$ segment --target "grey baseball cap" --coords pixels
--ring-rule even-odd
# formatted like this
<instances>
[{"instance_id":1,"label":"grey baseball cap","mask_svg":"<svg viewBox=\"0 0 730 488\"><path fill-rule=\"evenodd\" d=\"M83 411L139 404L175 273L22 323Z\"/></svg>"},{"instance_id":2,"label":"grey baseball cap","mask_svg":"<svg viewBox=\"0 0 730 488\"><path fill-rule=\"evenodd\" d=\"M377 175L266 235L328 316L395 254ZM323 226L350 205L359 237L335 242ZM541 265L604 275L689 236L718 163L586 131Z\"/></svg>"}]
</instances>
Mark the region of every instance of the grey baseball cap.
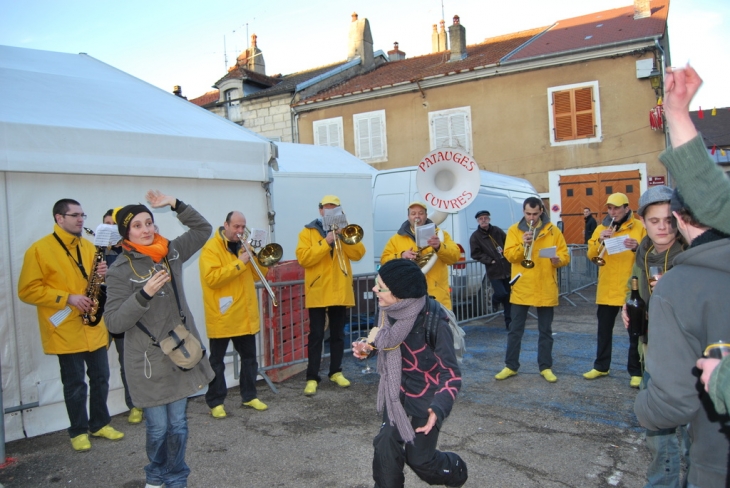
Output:
<instances>
[{"instance_id":1,"label":"grey baseball cap","mask_svg":"<svg viewBox=\"0 0 730 488\"><path fill-rule=\"evenodd\" d=\"M649 205L661 202L669 202L672 197L673 190L667 186L662 185L651 187L641 195L639 202L638 215L643 217L646 209Z\"/></svg>"}]
</instances>

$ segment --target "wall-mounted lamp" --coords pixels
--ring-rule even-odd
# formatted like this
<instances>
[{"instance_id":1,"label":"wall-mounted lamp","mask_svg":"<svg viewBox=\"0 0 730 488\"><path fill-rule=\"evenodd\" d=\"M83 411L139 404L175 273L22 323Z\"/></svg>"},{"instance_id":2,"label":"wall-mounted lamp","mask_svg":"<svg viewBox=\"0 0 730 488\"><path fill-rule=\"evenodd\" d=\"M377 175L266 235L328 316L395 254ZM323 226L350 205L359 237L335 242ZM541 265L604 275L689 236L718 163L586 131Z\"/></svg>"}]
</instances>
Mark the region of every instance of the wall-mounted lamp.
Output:
<instances>
[{"instance_id":1,"label":"wall-mounted lamp","mask_svg":"<svg viewBox=\"0 0 730 488\"><path fill-rule=\"evenodd\" d=\"M662 80L663 82L662 77L660 72L653 70L649 77L650 82L651 86L655 92L656 97L661 97Z\"/></svg>"}]
</instances>

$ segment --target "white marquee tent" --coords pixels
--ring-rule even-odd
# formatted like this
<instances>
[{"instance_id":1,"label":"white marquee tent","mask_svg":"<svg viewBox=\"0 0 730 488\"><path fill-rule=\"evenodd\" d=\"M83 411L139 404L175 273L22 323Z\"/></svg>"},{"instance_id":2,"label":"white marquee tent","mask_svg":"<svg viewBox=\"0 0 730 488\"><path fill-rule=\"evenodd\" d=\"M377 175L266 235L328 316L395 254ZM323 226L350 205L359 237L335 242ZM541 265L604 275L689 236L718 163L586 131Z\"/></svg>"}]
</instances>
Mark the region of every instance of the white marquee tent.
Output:
<instances>
[{"instance_id":1,"label":"white marquee tent","mask_svg":"<svg viewBox=\"0 0 730 488\"><path fill-rule=\"evenodd\" d=\"M17 299L17 280L28 245L52 231L52 205L60 198L76 198L89 216L86 226L95 228L108 208L143 201L146 189L156 188L192 204L216 226L231 208L245 208L250 227L267 228L269 206L261 183L269 181L276 148L266 139L84 54L66 54L0 46L0 251L0 350L6 441L63 429L68 426L57 359L42 352L35 308ZM184 282L197 325L204 331L197 259L188 261ZM115 351L110 350L111 373L109 405L112 415L125 410ZM155 219L163 235L172 238L185 231L170 211L155 211Z\"/></svg>"}]
</instances>

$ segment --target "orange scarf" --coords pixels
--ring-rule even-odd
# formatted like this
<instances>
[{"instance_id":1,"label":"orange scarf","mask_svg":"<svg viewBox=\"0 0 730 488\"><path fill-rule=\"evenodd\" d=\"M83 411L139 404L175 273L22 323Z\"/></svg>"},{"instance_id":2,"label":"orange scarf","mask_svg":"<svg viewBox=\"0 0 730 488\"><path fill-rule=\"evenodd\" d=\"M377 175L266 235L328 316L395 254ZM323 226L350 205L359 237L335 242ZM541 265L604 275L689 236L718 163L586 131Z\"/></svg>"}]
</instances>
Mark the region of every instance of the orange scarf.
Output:
<instances>
[{"instance_id":1,"label":"orange scarf","mask_svg":"<svg viewBox=\"0 0 730 488\"><path fill-rule=\"evenodd\" d=\"M126 251L135 251L148 256L152 259L154 263L158 263L168 254L168 245L169 241L167 239L156 233L152 244L148 246L134 244L126 239L123 241L122 246Z\"/></svg>"}]
</instances>

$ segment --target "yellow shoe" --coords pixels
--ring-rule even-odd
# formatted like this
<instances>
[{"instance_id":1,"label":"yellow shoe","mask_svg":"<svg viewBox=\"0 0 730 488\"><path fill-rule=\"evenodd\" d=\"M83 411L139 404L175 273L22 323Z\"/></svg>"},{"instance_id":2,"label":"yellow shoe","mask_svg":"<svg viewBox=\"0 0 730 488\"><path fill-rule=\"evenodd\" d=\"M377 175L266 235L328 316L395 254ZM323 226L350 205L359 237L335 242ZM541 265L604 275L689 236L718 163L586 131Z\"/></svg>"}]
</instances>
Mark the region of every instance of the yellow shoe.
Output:
<instances>
[{"instance_id":1,"label":"yellow shoe","mask_svg":"<svg viewBox=\"0 0 730 488\"><path fill-rule=\"evenodd\" d=\"M313 380L308 380L305 387L304 391L304 395L309 396L315 395L317 390L317 381Z\"/></svg>"},{"instance_id":2,"label":"yellow shoe","mask_svg":"<svg viewBox=\"0 0 730 488\"><path fill-rule=\"evenodd\" d=\"M552 373L551 369L546 369L540 372L540 373L544 378L547 382L553 383L557 381L557 377Z\"/></svg>"},{"instance_id":3,"label":"yellow shoe","mask_svg":"<svg viewBox=\"0 0 730 488\"><path fill-rule=\"evenodd\" d=\"M81 434L71 439L71 443L74 450L79 451L86 451L91 449L91 444L88 437L88 434Z\"/></svg>"},{"instance_id":4,"label":"yellow shoe","mask_svg":"<svg viewBox=\"0 0 730 488\"><path fill-rule=\"evenodd\" d=\"M503 380L508 378L517 374L517 371L514 371L507 367L506 367L501 371L495 375L495 379L499 380Z\"/></svg>"},{"instance_id":5,"label":"yellow shoe","mask_svg":"<svg viewBox=\"0 0 730 488\"><path fill-rule=\"evenodd\" d=\"M143 409L134 407L130 409L130 410L128 418L128 423L133 424L137 424L141 422L143 418Z\"/></svg>"},{"instance_id":6,"label":"yellow shoe","mask_svg":"<svg viewBox=\"0 0 730 488\"><path fill-rule=\"evenodd\" d=\"M630 387L635 388L639 388L641 384L642 378L641 376L631 376L630 385Z\"/></svg>"},{"instance_id":7,"label":"yellow shoe","mask_svg":"<svg viewBox=\"0 0 730 488\"><path fill-rule=\"evenodd\" d=\"M102 437L106 438L110 440L118 440L123 438L124 434L114 429L111 425L107 425L95 432L92 432L92 436L98 437Z\"/></svg>"},{"instance_id":8,"label":"yellow shoe","mask_svg":"<svg viewBox=\"0 0 730 488\"><path fill-rule=\"evenodd\" d=\"M256 398L254 398L254 399L248 402L242 402L243 406L250 407L256 410L260 411L264 411L268 409L267 405Z\"/></svg>"},{"instance_id":9,"label":"yellow shoe","mask_svg":"<svg viewBox=\"0 0 730 488\"><path fill-rule=\"evenodd\" d=\"M583 374L583 378L590 380L609 375L609 371L603 372L599 371L595 369L593 369Z\"/></svg>"},{"instance_id":10,"label":"yellow shoe","mask_svg":"<svg viewBox=\"0 0 730 488\"><path fill-rule=\"evenodd\" d=\"M224 418L228 415L227 414L222 404L211 409L211 414L213 418L220 419Z\"/></svg>"},{"instance_id":11,"label":"yellow shoe","mask_svg":"<svg viewBox=\"0 0 730 488\"><path fill-rule=\"evenodd\" d=\"M350 386L350 381L345 378L341 372L339 372L334 374L330 377L330 381L334 382L339 386L344 388Z\"/></svg>"}]
</instances>

